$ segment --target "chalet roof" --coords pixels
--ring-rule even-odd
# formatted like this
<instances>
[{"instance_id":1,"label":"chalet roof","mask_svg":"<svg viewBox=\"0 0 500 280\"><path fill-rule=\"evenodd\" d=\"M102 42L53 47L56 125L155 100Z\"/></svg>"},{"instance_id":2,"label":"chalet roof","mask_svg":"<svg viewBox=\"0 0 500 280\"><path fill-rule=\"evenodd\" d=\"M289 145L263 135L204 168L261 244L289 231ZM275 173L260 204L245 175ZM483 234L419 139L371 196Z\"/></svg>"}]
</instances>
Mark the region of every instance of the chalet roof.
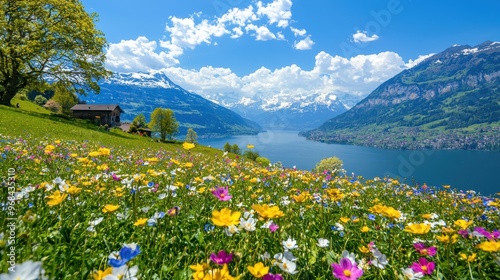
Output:
<instances>
[{"instance_id":1,"label":"chalet roof","mask_svg":"<svg viewBox=\"0 0 500 280\"><path fill-rule=\"evenodd\" d=\"M119 105L115 104L77 104L70 109L73 111L112 111L118 108L118 110L122 113L124 112L120 107Z\"/></svg>"}]
</instances>

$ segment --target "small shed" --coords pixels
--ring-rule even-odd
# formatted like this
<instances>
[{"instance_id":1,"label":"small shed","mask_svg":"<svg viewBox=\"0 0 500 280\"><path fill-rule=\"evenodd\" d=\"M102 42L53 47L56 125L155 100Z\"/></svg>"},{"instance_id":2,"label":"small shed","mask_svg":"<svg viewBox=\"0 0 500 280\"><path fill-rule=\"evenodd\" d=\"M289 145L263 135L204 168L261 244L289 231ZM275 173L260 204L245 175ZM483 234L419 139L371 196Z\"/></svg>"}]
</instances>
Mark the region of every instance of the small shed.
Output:
<instances>
[{"instance_id":1,"label":"small shed","mask_svg":"<svg viewBox=\"0 0 500 280\"><path fill-rule=\"evenodd\" d=\"M103 125L107 124L109 127L120 126L121 124L120 118L120 114L125 112L116 104L77 104L71 108L74 118L87 119L91 120L95 122L99 125Z\"/></svg>"}]
</instances>

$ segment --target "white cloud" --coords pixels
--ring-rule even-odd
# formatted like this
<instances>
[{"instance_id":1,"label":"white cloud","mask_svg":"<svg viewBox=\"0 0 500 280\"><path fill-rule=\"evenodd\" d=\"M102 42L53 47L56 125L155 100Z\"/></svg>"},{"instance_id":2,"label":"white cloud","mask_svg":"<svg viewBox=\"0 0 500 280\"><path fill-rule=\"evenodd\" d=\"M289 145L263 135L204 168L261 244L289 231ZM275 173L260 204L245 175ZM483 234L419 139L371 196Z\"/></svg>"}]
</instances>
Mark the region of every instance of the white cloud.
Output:
<instances>
[{"instance_id":1,"label":"white cloud","mask_svg":"<svg viewBox=\"0 0 500 280\"><path fill-rule=\"evenodd\" d=\"M264 6L264 5L260 0L257 4L258 9L257 11L257 15L263 15L267 16L268 20L271 25L276 23L278 27L287 27L292 16L291 10L292 2L291 0L274 0L274 1Z\"/></svg>"},{"instance_id":2,"label":"white cloud","mask_svg":"<svg viewBox=\"0 0 500 280\"><path fill-rule=\"evenodd\" d=\"M242 10L238 8L235 8L231 9L223 15L218 19L218 22L225 24L230 23L242 27L244 26L248 23L256 21L259 19L257 16L254 12L254 10L253 6L248 6L248 7Z\"/></svg>"},{"instance_id":3,"label":"white cloud","mask_svg":"<svg viewBox=\"0 0 500 280\"><path fill-rule=\"evenodd\" d=\"M232 29L232 33L230 37L233 39L239 38L240 37L244 34L240 27L236 27Z\"/></svg>"},{"instance_id":4,"label":"white cloud","mask_svg":"<svg viewBox=\"0 0 500 280\"><path fill-rule=\"evenodd\" d=\"M170 67L164 70L173 81L188 90L193 91L207 98L221 94L230 95L237 99L257 95L264 97L290 95L299 97L308 95L312 93L319 93L323 94L339 92L365 96L375 89L378 85L407 68L411 63L403 60L396 52L385 52L369 55L359 55L349 59L338 56L333 56L325 52L319 52L315 58L315 66L310 70L305 70L294 64L274 70L262 67L245 76L238 76L228 68L203 67L199 70L188 70L177 67Z\"/></svg>"},{"instance_id":5,"label":"white cloud","mask_svg":"<svg viewBox=\"0 0 500 280\"><path fill-rule=\"evenodd\" d=\"M411 68L417 65L426 59L434 55L434 53L430 53L432 54L422 55L421 55L416 59L414 60L410 59L406 65L407 68Z\"/></svg>"},{"instance_id":6,"label":"white cloud","mask_svg":"<svg viewBox=\"0 0 500 280\"><path fill-rule=\"evenodd\" d=\"M247 32L252 31L256 32L255 33L254 35L258 41L265 41L269 40L276 39L276 35L275 35L265 26L261 26L259 27L255 25L251 24L250 24L245 27L245 28Z\"/></svg>"},{"instance_id":7,"label":"white cloud","mask_svg":"<svg viewBox=\"0 0 500 280\"><path fill-rule=\"evenodd\" d=\"M111 44L110 45L107 51L107 59L106 64L109 69L122 72L141 71L145 71L162 68L178 64L178 61L172 53L161 52L157 52L157 43L154 41L150 41L145 37L141 36L134 40L123 40L119 43Z\"/></svg>"},{"instance_id":8,"label":"white cloud","mask_svg":"<svg viewBox=\"0 0 500 280\"><path fill-rule=\"evenodd\" d=\"M292 27L290 27L291 30L294 34L294 36L306 36L304 35L308 32L304 29L299 29Z\"/></svg>"},{"instance_id":9,"label":"white cloud","mask_svg":"<svg viewBox=\"0 0 500 280\"><path fill-rule=\"evenodd\" d=\"M307 36L306 38L294 44L294 48L298 50L307 50L311 49L314 44L314 40L313 42L310 38L310 36Z\"/></svg>"},{"instance_id":10,"label":"white cloud","mask_svg":"<svg viewBox=\"0 0 500 280\"><path fill-rule=\"evenodd\" d=\"M379 36L375 34L371 35L373 36L368 36L366 31L362 31L358 30L355 34L352 35L353 41L357 43L364 43L374 41L379 39Z\"/></svg>"}]
</instances>

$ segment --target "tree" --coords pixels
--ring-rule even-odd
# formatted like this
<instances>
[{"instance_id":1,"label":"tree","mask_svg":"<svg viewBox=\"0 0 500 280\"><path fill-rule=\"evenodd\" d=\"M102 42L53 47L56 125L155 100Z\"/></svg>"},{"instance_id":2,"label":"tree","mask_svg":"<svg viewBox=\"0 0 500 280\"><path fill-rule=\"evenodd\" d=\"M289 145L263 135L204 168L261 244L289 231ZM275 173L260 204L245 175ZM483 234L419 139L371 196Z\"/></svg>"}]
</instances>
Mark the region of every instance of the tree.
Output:
<instances>
[{"instance_id":1,"label":"tree","mask_svg":"<svg viewBox=\"0 0 500 280\"><path fill-rule=\"evenodd\" d=\"M78 103L78 99L75 95L75 94L67 90L67 87L64 86L59 82L55 84L55 93L52 99L58 103L60 105L62 114L69 115L71 114L71 108Z\"/></svg>"},{"instance_id":2,"label":"tree","mask_svg":"<svg viewBox=\"0 0 500 280\"><path fill-rule=\"evenodd\" d=\"M185 140L185 142L193 143L196 144L197 142L198 137L196 132L191 128L188 128Z\"/></svg>"},{"instance_id":3,"label":"tree","mask_svg":"<svg viewBox=\"0 0 500 280\"><path fill-rule=\"evenodd\" d=\"M42 95L37 95L34 100L35 103L41 106L45 105L46 101L47 103L47 98L46 98Z\"/></svg>"},{"instance_id":4,"label":"tree","mask_svg":"<svg viewBox=\"0 0 500 280\"><path fill-rule=\"evenodd\" d=\"M239 155L241 154L241 150L239 146L236 143L232 145L231 150L232 153Z\"/></svg>"},{"instance_id":5,"label":"tree","mask_svg":"<svg viewBox=\"0 0 500 280\"><path fill-rule=\"evenodd\" d=\"M313 171L317 172L321 172L328 171L335 175L339 173L343 166L343 164L342 160L337 157L329 157L331 158L326 158L317 163Z\"/></svg>"},{"instance_id":6,"label":"tree","mask_svg":"<svg viewBox=\"0 0 500 280\"><path fill-rule=\"evenodd\" d=\"M146 120L145 115L141 113L141 114L136 115L136 116L132 122L132 126L133 125L137 128L142 128L146 127L147 123Z\"/></svg>"},{"instance_id":7,"label":"tree","mask_svg":"<svg viewBox=\"0 0 500 280\"><path fill-rule=\"evenodd\" d=\"M174 112L170 109L156 108L151 115L149 126L152 130L160 133L160 137L163 142L167 137L167 135L170 139L172 135L178 132L178 123L174 116Z\"/></svg>"},{"instance_id":8,"label":"tree","mask_svg":"<svg viewBox=\"0 0 500 280\"><path fill-rule=\"evenodd\" d=\"M106 57L104 51L107 44L103 33L95 28L96 14L88 14L79 0L45 0L41 2L37 0L0 0L0 104L9 105L12 98L21 90L43 88L47 81L54 82L62 82L68 91L84 95L90 92L99 93L98 81L110 75L109 71L105 69Z\"/></svg>"},{"instance_id":9,"label":"tree","mask_svg":"<svg viewBox=\"0 0 500 280\"><path fill-rule=\"evenodd\" d=\"M224 151L227 152L232 152L232 147L230 143L228 142L226 142L223 147Z\"/></svg>"},{"instance_id":10,"label":"tree","mask_svg":"<svg viewBox=\"0 0 500 280\"><path fill-rule=\"evenodd\" d=\"M61 108L60 104L59 104L55 101L52 99L51 99L47 101L43 107L44 107L52 112L57 114L58 113L60 112Z\"/></svg>"}]
</instances>

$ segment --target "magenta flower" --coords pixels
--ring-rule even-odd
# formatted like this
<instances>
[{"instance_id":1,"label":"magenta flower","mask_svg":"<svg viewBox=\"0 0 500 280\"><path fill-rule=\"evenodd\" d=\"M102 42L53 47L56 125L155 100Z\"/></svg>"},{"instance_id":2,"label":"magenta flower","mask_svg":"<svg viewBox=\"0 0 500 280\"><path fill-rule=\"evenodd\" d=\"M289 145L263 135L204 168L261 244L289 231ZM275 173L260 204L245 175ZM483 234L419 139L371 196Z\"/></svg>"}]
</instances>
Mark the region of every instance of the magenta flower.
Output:
<instances>
[{"instance_id":1,"label":"magenta flower","mask_svg":"<svg viewBox=\"0 0 500 280\"><path fill-rule=\"evenodd\" d=\"M231 199L232 197L229 193L229 192L227 187L221 187L212 191L212 194L220 200L218 201L227 201Z\"/></svg>"},{"instance_id":2,"label":"magenta flower","mask_svg":"<svg viewBox=\"0 0 500 280\"><path fill-rule=\"evenodd\" d=\"M462 229L458 231L458 234L462 236L464 238L468 238L470 234L469 230L464 230Z\"/></svg>"},{"instance_id":3,"label":"magenta flower","mask_svg":"<svg viewBox=\"0 0 500 280\"><path fill-rule=\"evenodd\" d=\"M435 264L434 262L430 262L425 258L420 258L418 262L414 262L410 267L413 271L417 273L419 272L423 274L431 275L433 271L435 268Z\"/></svg>"},{"instance_id":4,"label":"magenta flower","mask_svg":"<svg viewBox=\"0 0 500 280\"><path fill-rule=\"evenodd\" d=\"M344 259L341 259L339 264L334 263L331 265L333 269L333 276L341 280L355 280L359 278L363 275L363 270L359 269L357 266L355 262L351 262L351 260L347 258L342 258Z\"/></svg>"},{"instance_id":5,"label":"magenta flower","mask_svg":"<svg viewBox=\"0 0 500 280\"><path fill-rule=\"evenodd\" d=\"M418 253L419 252L421 255L428 256L432 256L436 255L437 252L436 247L432 246L431 247L427 247L422 243L416 243L415 242L414 247Z\"/></svg>"},{"instance_id":6,"label":"magenta flower","mask_svg":"<svg viewBox=\"0 0 500 280\"><path fill-rule=\"evenodd\" d=\"M211 253L210 258L211 261L219 265L227 264L231 262L233 257L233 253L227 254L224 250L220 250L217 255L215 253Z\"/></svg>"},{"instance_id":7,"label":"magenta flower","mask_svg":"<svg viewBox=\"0 0 500 280\"><path fill-rule=\"evenodd\" d=\"M269 273L265 275L264 275L262 279L265 280L282 280L284 279L281 274L275 274Z\"/></svg>"},{"instance_id":8,"label":"magenta flower","mask_svg":"<svg viewBox=\"0 0 500 280\"><path fill-rule=\"evenodd\" d=\"M272 222L270 226L269 227L269 228L271 232L275 232L279 227L277 224L273 223Z\"/></svg>"}]
</instances>

